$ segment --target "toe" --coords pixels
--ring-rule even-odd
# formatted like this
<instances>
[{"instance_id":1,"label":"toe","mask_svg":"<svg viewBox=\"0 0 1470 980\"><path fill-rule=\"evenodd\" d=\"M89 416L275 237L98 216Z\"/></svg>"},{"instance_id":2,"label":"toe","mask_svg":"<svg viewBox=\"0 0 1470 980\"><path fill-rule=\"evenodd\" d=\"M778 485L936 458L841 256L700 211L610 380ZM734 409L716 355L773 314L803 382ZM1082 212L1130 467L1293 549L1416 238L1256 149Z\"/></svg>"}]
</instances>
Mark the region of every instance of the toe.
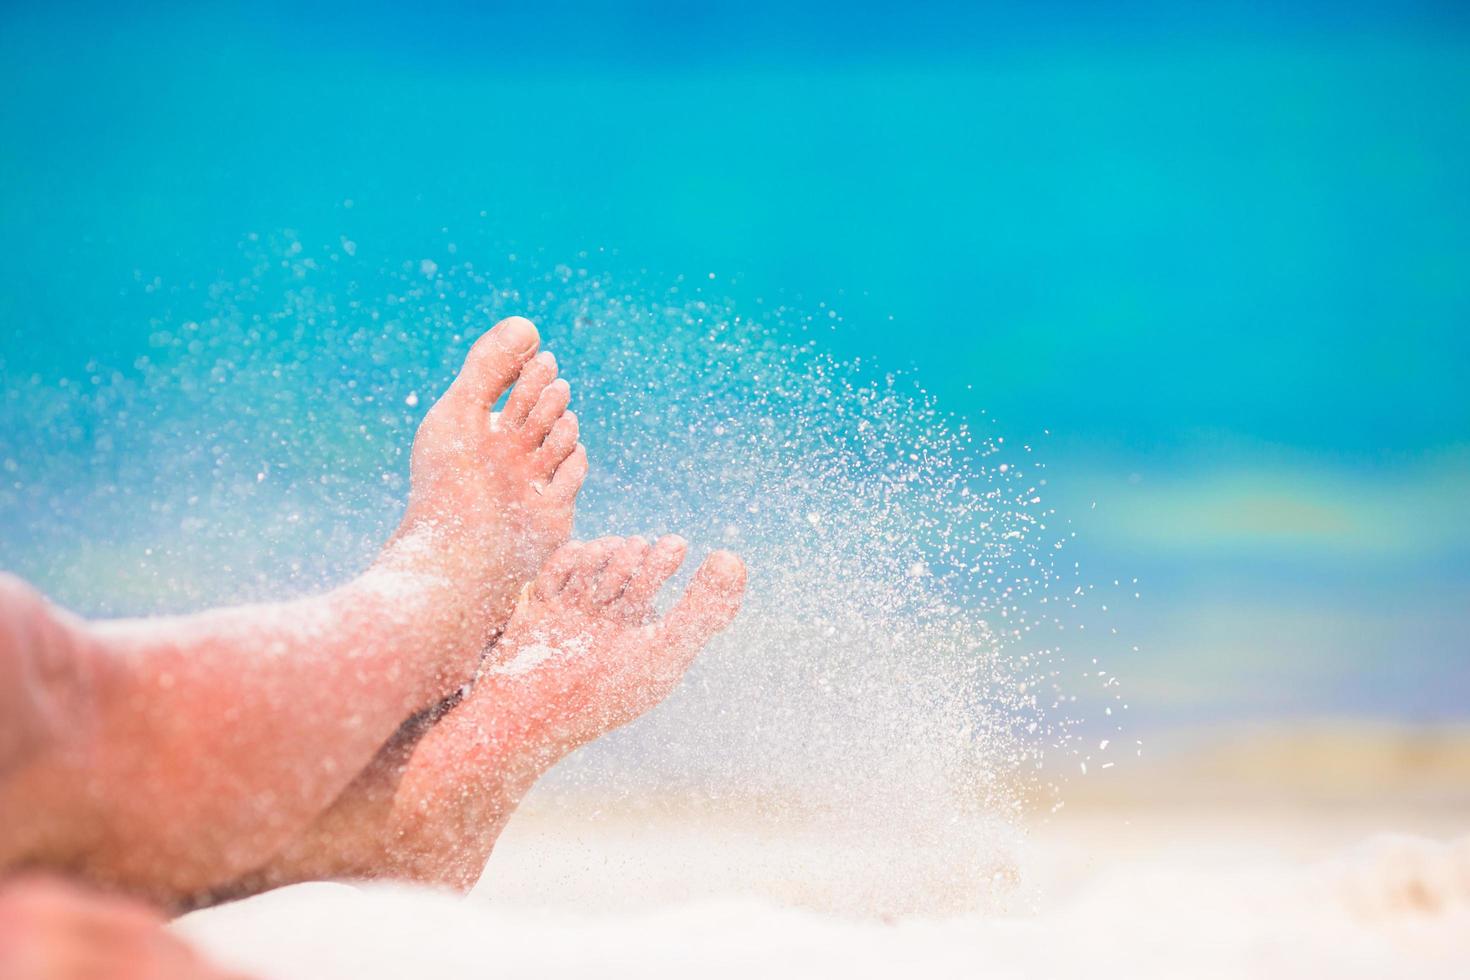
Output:
<instances>
[{"instance_id":1,"label":"toe","mask_svg":"<svg viewBox=\"0 0 1470 980\"><path fill-rule=\"evenodd\" d=\"M524 443L531 447L538 446L563 416L570 401L570 387L565 379L559 378L545 386L534 406L529 412L521 429Z\"/></svg>"},{"instance_id":2,"label":"toe","mask_svg":"<svg viewBox=\"0 0 1470 980\"><path fill-rule=\"evenodd\" d=\"M685 593L655 630L654 640L645 647L637 665L646 680L641 692L644 710L671 692L689 668L695 657L715 634L729 625L739 608L745 585L745 569L740 559L728 552L715 552L702 564Z\"/></svg>"},{"instance_id":3,"label":"toe","mask_svg":"<svg viewBox=\"0 0 1470 980\"><path fill-rule=\"evenodd\" d=\"M503 424L514 427L522 425L535 407L544 390L556 378L557 366L554 356L548 351L542 351L526 364L513 388L500 417Z\"/></svg>"},{"instance_id":4,"label":"toe","mask_svg":"<svg viewBox=\"0 0 1470 980\"><path fill-rule=\"evenodd\" d=\"M558 595L565 588L572 573L581 564L584 546L581 542L569 542L556 550L543 565L533 585L533 593L537 598L548 599Z\"/></svg>"},{"instance_id":5,"label":"toe","mask_svg":"<svg viewBox=\"0 0 1470 980\"><path fill-rule=\"evenodd\" d=\"M665 535L647 553L643 562L633 574L623 591L622 601L630 612L650 609L655 596L662 586L681 564L687 552L688 543L679 535Z\"/></svg>"},{"instance_id":6,"label":"toe","mask_svg":"<svg viewBox=\"0 0 1470 980\"><path fill-rule=\"evenodd\" d=\"M581 601L588 597L594 588L602 570L615 548L623 542L621 538L607 536L595 540L584 545L580 556L567 581L563 594L572 600Z\"/></svg>"},{"instance_id":7,"label":"toe","mask_svg":"<svg viewBox=\"0 0 1470 980\"><path fill-rule=\"evenodd\" d=\"M469 353L462 369L446 396L465 406L488 410L520 375L522 367L533 357L539 344L539 334L531 322L521 317L512 317L502 321L476 341Z\"/></svg>"},{"instance_id":8,"label":"toe","mask_svg":"<svg viewBox=\"0 0 1470 980\"><path fill-rule=\"evenodd\" d=\"M696 573L688 589L664 620L664 631L673 646L682 649L690 659L715 635L731 623L739 609L746 582L746 572L743 561L729 551L717 551L709 556Z\"/></svg>"},{"instance_id":9,"label":"toe","mask_svg":"<svg viewBox=\"0 0 1470 980\"><path fill-rule=\"evenodd\" d=\"M582 486L588 471L588 461L585 447L579 443L570 455L557 469L548 487L547 494L557 500L568 503L574 499Z\"/></svg>"},{"instance_id":10,"label":"toe","mask_svg":"<svg viewBox=\"0 0 1470 980\"><path fill-rule=\"evenodd\" d=\"M592 593L594 603L603 604L610 603L621 595L630 578L641 565L648 550L647 540L637 535L626 539L613 551Z\"/></svg>"},{"instance_id":11,"label":"toe","mask_svg":"<svg viewBox=\"0 0 1470 980\"><path fill-rule=\"evenodd\" d=\"M536 463L543 473L550 474L578 447L579 423L576 414L568 410L554 425L537 453Z\"/></svg>"}]
</instances>

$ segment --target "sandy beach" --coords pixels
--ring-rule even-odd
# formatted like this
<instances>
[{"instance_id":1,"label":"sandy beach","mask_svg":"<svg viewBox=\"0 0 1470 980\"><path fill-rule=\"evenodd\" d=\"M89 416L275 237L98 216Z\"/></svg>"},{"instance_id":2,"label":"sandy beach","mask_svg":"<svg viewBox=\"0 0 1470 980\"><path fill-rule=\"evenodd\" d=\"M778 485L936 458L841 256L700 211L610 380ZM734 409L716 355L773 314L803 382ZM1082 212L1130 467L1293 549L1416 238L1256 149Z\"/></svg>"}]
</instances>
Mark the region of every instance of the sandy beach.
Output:
<instances>
[{"instance_id":1,"label":"sandy beach","mask_svg":"<svg viewBox=\"0 0 1470 980\"><path fill-rule=\"evenodd\" d=\"M396 886L301 885L183 918L175 926L221 959L266 977L513 976L936 976L1463 977L1470 955L1470 742L1465 731L1326 724L1289 729L1194 732L1151 741L1171 748L1070 785L1059 811L1030 813L1013 829L977 817L955 818L938 833L876 823L860 814L662 795L597 798L550 783L532 796L502 839L479 887L466 899Z\"/></svg>"}]
</instances>

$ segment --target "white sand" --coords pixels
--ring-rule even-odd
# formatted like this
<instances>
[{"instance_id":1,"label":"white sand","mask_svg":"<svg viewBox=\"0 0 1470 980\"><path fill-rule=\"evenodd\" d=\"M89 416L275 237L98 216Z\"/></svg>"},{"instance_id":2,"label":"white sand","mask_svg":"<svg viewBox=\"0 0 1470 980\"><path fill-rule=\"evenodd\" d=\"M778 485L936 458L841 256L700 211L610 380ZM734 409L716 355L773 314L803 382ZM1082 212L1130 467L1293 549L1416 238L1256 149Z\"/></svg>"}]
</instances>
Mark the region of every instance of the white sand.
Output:
<instances>
[{"instance_id":1,"label":"white sand","mask_svg":"<svg viewBox=\"0 0 1470 980\"><path fill-rule=\"evenodd\" d=\"M467 900L408 888L309 884L188 916L175 926L221 960L265 977L302 978L438 976L1245 977L1464 977L1470 974L1470 837L1451 844L1424 838L1374 836L1374 828L1398 826L1444 836L1470 827L1459 807L1216 805L1089 806L1036 828L1023 841L1007 841L987 828L957 828L954 835L989 853L906 852L899 837L877 833L872 841L810 827L776 829L755 815L702 820L686 812L637 808L593 818L570 800L541 799L511 825L480 887ZM889 918L853 913L887 888L921 913Z\"/></svg>"}]
</instances>

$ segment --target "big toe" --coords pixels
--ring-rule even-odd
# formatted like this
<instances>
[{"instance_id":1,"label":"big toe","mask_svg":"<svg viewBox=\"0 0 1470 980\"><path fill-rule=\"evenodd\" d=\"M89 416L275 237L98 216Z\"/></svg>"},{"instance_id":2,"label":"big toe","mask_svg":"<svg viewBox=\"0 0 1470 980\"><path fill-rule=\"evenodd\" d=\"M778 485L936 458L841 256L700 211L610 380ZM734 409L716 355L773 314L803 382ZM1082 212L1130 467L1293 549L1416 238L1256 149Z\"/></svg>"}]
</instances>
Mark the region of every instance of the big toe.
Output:
<instances>
[{"instance_id":1,"label":"big toe","mask_svg":"<svg viewBox=\"0 0 1470 980\"><path fill-rule=\"evenodd\" d=\"M475 342L466 358L463 368L451 387L449 395L467 407L476 407L488 410L520 375L523 367L536 353L539 346L539 334L533 322L517 316L502 320Z\"/></svg>"}]
</instances>

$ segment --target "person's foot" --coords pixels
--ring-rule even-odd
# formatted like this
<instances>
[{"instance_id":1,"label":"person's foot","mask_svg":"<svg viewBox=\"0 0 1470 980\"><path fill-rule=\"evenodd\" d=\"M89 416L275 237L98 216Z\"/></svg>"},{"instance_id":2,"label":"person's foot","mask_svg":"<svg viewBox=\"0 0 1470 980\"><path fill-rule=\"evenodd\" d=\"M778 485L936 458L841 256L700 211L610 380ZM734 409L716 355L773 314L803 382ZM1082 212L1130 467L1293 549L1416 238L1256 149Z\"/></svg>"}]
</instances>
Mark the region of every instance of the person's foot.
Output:
<instances>
[{"instance_id":1,"label":"person's foot","mask_svg":"<svg viewBox=\"0 0 1470 980\"><path fill-rule=\"evenodd\" d=\"M513 316L497 324L474 344L459 375L423 420L412 446L410 499L404 518L377 567L431 582L442 592L444 618L454 625L445 693L471 677L481 653L507 620L519 591L555 548L567 540L572 526L573 504L588 469L575 414L568 410L570 386L557 376L557 362L549 352L536 353L540 337L531 321ZM514 384L502 412L492 415L492 406Z\"/></svg>"},{"instance_id":2,"label":"person's foot","mask_svg":"<svg viewBox=\"0 0 1470 980\"><path fill-rule=\"evenodd\" d=\"M425 717L407 725L334 805L267 875L263 885L311 877L393 877L466 889L475 883L505 822L537 778L571 750L645 713L672 692L698 652L736 616L743 594L746 570L738 557L722 550L708 557L683 596L663 618L653 608L654 596L682 562L688 545L674 535L650 545L640 537L567 544L552 555L521 602L469 695L437 719Z\"/></svg>"},{"instance_id":3,"label":"person's foot","mask_svg":"<svg viewBox=\"0 0 1470 980\"><path fill-rule=\"evenodd\" d=\"M269 859L324 812L408 716L440 702L473 679L487 645L504 625L521 590L570 531L573 503L587 470L575 416L566 410L570 392L529 321L511 317L478 338L452 386L428 412L413 445L410 501L402 525L369 571L329 593L274 605L205 611L194 616L86 623L58 611L17 581L0 578L0 683L16 689L0 695L0 870L19 862L82 870L99 881L182 906ZM502 414L492 417L491 407L514 384Z\"/></svg>"},{"instance_id":4,"label":"person's foot","mask_svg":"<svg viewBox=\"0 0 1470 980\"><path fill-rule=\"evenodd\" d=\"M700 567L686 591L666 616L659 617L653 604L658 591L683 562L688 543L672 534L650 546L642 537L605 537L589 543L573 542L562 547L547 561L519 606L469 698L443 721L473 719L482 726L493 719L503 740L513 740L524 748L534 745L559 756L644 714L670 694L707 641L730 624L739 608L745 584L745 565L729 551L713 552Z\"/></svg>"}]
</instances>

